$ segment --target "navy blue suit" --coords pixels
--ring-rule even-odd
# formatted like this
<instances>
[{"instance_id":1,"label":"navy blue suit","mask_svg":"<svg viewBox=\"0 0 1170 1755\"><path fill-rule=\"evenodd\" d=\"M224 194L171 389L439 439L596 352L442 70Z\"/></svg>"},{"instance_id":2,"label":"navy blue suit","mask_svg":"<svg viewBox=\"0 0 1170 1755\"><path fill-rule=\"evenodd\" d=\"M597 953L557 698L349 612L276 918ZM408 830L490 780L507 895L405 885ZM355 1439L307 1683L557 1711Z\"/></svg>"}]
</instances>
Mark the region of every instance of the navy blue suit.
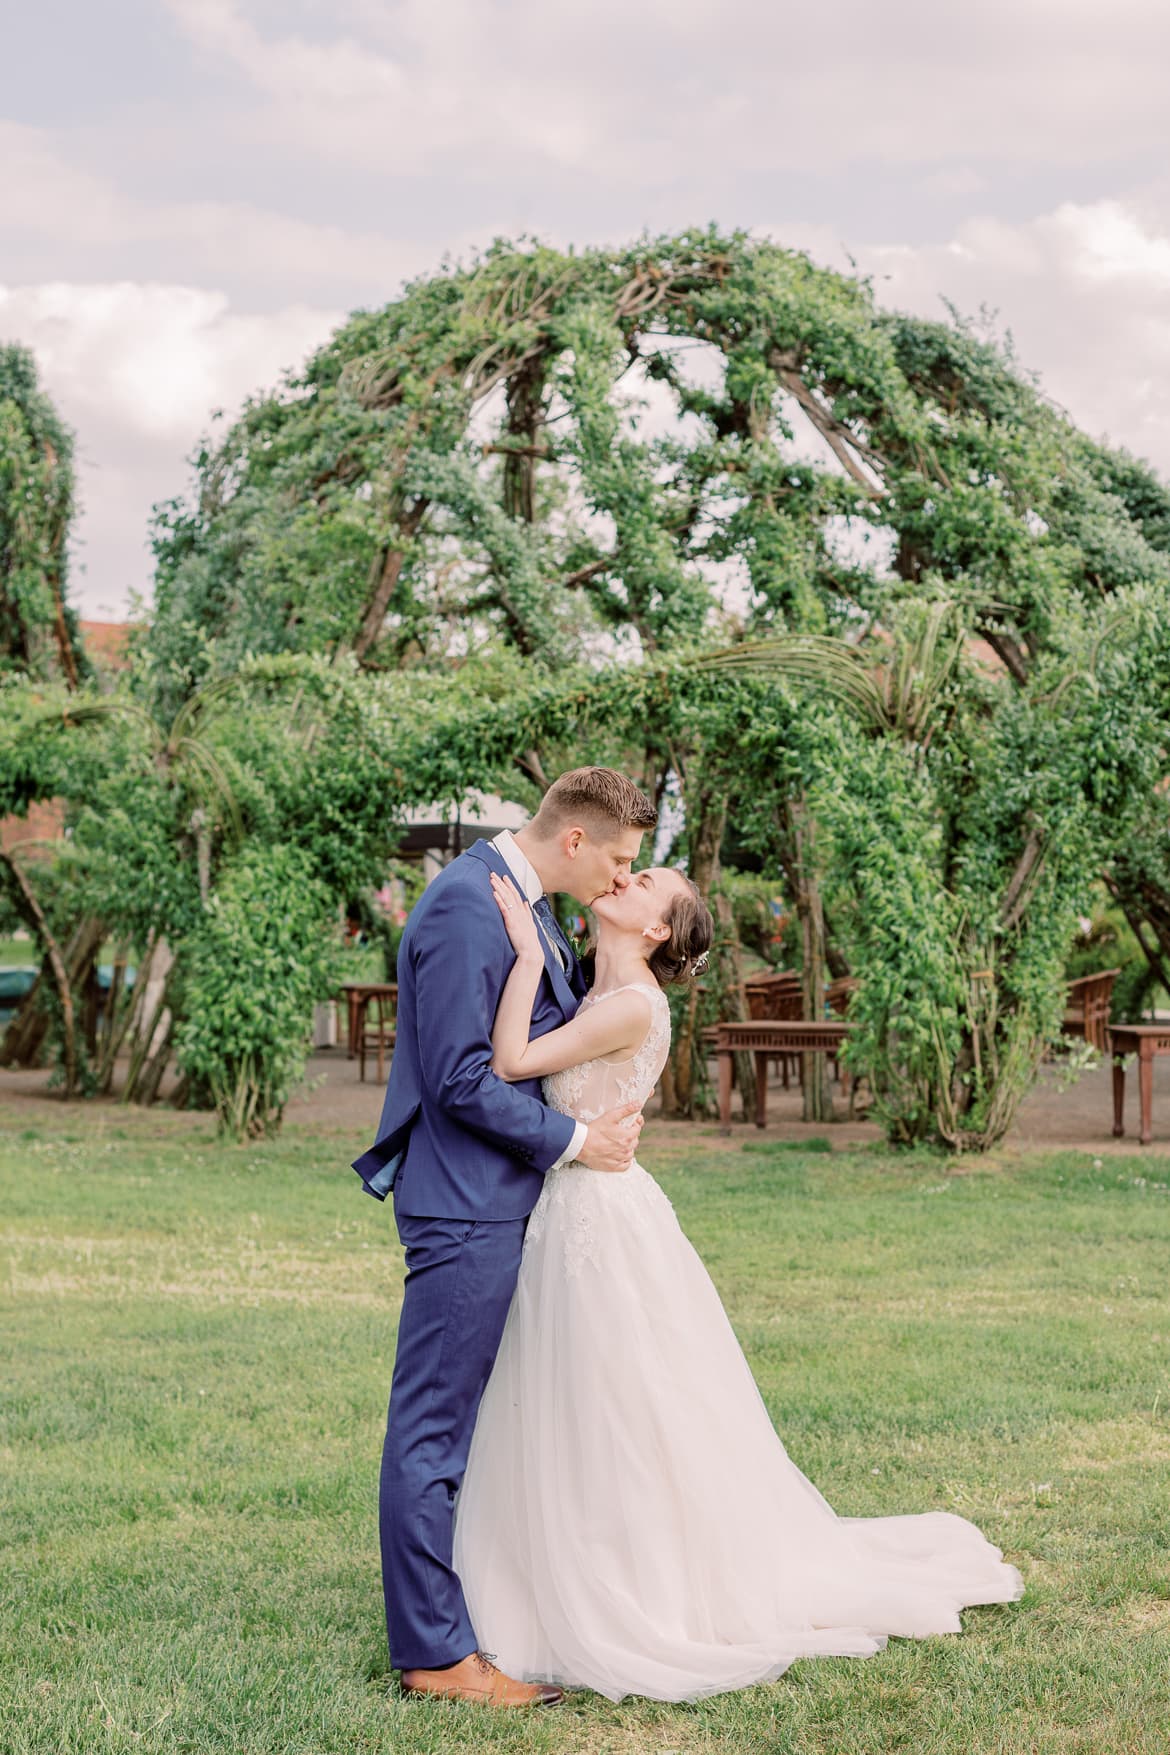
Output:
<instances>
[{"instance_id":1,"label":"navy blue suit","mask_svg":"<svg viewBox=\"0 0 1170 1755\"><path fill-rule=\"evenodd\" d=\"M453 1513L482 1393L496 1355L519 1267L524 1229L548 1168L562 1157L574 1137L574 1121L542 1104L538 1079L507 1084L491 1072L491 1028L514 955L490 887L490 870L506 876L508 868L495 846L481 839L443 870L412 911L399 948L396 1045L377 1140L354 1164L368 1192L383 1200L391 1190L407 1269L381 1474L380 1525L387 1622L392 1662L397 1668L437 1668L457 1662L478 1647L452 1560ZM580 968L566 945L567 973L546 945L545 972L534 1004L531 1037L559 1027L573 1016L586 989Z\"/></svg>"}]
</instances>

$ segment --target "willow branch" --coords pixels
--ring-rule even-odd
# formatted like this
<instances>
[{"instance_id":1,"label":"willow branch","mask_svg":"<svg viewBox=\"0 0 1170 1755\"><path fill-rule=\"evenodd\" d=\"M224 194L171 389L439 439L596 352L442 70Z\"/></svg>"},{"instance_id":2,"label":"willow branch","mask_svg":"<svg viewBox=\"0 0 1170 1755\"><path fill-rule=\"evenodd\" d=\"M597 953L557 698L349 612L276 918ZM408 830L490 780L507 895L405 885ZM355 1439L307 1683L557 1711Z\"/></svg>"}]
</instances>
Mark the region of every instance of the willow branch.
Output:
<instances>
[{"instance_id":1,"label":"willow branch","mask_svg":"<svg viewBox=\"0 0 1170 1755\"><path fill-rule=\"evenodd\" d=\"M769 361L780 383L794 398L821 435L848 474L871 500L882 500L885 496L885 490L874 485L859 463L854 453L865 455L877 463L877 456L846 428L815 395L788 357L774 350Z\"/></svg>"},{"instance_id":2,"label":"willow branch","mask_svg":"<svg viewBox=\"0 0 1170 1755\"><path fill-rule=\"evenodd\" d=\"M560 586L567 589L576 588L586 583L591 579L615 566L618 558L616 553L600 558L555 581Z\"/></svg>"},{"instance_id":3,"label":"willow branch","mask_svg":"<svg viewBox=\"0 0 1170 1755\"><path fill-rule=\"evenodd\" d=\"M1005 893L1001 910L1001 917L1004 930L1010 930L1017 925L1027 904L1032 884L1038 876L1042 861L1043 828L1039 825L1033 824Z\"/></svg>"},{"instance_id":4,"label":"willow branch","mask_svg":"<svg viewBox=\"0 0 1170 1755\"><path fill-rule=\"evenodd\" d=\"M353 646L354 657L362 661L378 637L405 559L405 543L400 542L398 547L383 549L376 583ZM420 497L401 522L401 533L408 541L418 531L430 503L426 497Z\"/></svg>"},{"instance_id":5,"label":"willow branch","mask_svg":"<svg viewBox=\"0 0 1170 1755\"><path fill-rule=\"evenodd\" d=\"M41 906L25 874L11 852L0 847L0 862L8 873L10 883L16 894L17 906L42 944L53 975L61 1004L66 1095L72 1095L77 1089L78 1080L73 999L64 959Z\"/></svg>"},{"instance_id":6,"label":"willow branch","mask_svg":"<svg viewBox=\"0 0 1170 1755\"><path fill-rule=\"evenodd\" d=\"M991 629L981 622L977 622L977 631L989 644L1004 664L1015 681L1021 686L1026 685L1028 678L1028 671L1022 651L1018 644L1002 631Z\"/></svg>"}]
</instances>

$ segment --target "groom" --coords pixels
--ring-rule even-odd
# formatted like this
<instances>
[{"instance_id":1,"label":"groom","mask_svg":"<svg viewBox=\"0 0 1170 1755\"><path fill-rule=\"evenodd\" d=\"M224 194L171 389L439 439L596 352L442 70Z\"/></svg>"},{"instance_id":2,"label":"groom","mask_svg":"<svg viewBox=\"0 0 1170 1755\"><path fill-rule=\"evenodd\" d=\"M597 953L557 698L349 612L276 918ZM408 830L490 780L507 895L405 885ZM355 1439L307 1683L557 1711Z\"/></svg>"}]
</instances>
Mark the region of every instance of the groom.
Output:
<instances>
[{"instance_id":1,"label":"groom","mask_svg":"<svg viewBox=\"0 0 1170 1755\"><path fill-rule=\"evenodd\" d=\"M405 1690L510 1707L555 1704L563 1691L508 1678L481 1651L452 1562L454 1510L480 1401L495 1358L519 1269L525 1227L548 1170L573 1159L598 1172L624 1172L632 1161L640 1123L629 1103L586 1125L543 1105L539 1080L504 1083L491 1071L493 1018L515 956L491 890L490 874L511 875L532 906L543 940L544 974L533 1009L532 1038L569 1022L586 990L580 967L552 914L545 891L564 891L583 904L626 886L645 831L656 826L656 811L643 793L615 770L588 767L560 775L525 828L474 843L431 883L410 916L399 947L396 1046L376 1144L354 1163L369 1193L383 1200L391 1190L407 1269L381 1474L380 1531L389 1644Z\"/></svg>"}]
</instances>

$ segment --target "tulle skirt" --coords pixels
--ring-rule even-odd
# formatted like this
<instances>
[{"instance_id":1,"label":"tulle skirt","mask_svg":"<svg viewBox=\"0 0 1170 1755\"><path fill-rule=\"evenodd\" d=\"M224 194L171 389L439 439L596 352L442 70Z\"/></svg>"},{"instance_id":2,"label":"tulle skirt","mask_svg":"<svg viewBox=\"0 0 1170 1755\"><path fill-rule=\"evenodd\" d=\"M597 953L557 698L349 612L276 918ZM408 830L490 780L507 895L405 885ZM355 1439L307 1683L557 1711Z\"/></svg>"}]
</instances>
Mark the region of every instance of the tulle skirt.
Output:
<instances>
[{"instance_id":1,"label":"tulle skirt","mask_svg":"<svg viewBox=\"0 0 1170 1755\"><path fill-rule=\"evenodd\" d=\"M616 1701L628 1693L677 1702L773 1679L800 1656L873 1654L890 1635L917 1637L959 1631L963 1606L1012 1601L1023 1592L1020 1575L969 1521L949 1513L841 1519L789 1458L775 1431L710 1277L681 1230L669 1201L641 1166L613 1176L571 1165L550 1173L529 1225L519 1279L495 1365L483 1399L456 1511L455 1562L480 1643L515 1677L591 1688Z\"/></svg>"}]
</instances>

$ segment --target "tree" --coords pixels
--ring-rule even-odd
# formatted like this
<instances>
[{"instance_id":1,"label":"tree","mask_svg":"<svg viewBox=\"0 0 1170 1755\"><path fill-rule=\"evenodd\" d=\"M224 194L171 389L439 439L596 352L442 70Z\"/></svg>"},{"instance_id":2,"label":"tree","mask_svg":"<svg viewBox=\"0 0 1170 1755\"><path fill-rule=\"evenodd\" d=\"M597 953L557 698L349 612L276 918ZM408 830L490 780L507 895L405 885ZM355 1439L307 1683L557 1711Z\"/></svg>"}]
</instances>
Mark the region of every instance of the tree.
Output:
<instances>
[{"instance_id":1,"label":"tree","mask_svg":"<svg viewBox=\"0 0 1170 1755\"><path fill-rule=\"evenodd\" d=\"M56 675L75 688L87 671L76 618L66 601L67 543L75 507L71 436L38 383L33 355L22 346L0 346L0 669L23 672L42 680Z\"/></svg>"},{"instance_id":2,"label":"tree","mask_svg":"<svg viewBox=\"0 0 1170 1755\"><path fill-rule=\"evenodd\" d=\"M190 499L158 510L156 618L128 696L156 726L180 723L189 702L224 699L199 730L237 805L243 843L306 851L313 881L349 887L388 855L396 811L484 787L534 802L557 768L589 756L621 762L657 799L682 798L686 821L674 849L718 892L732 813L736 841L779 870L806 912L806 1000L816 1005L826 971L853 967L875 998L869 1049L889 1062L888 1111L912 1135L934 1127L969 1142L998 1128L1026 1069L1050 1025L1070 901L1102 861L1145 909L1150 877L1170 895L1156 813L1162 722L1155 702L1170 527L1170 497L1143 464L1086 440L1020 370L1008 347L959 320L931 323L876 311L869 286L767 242L711 229L580 254L504 243L347 322L302 370L203 445ZM196 941L237 852L182 776L145 731L88 797L75 793L74 845L92 886L134 928L174 934L178 1026L184 1026L182 946ZM944 962L920 973L947 1066L931 1087L902 1011L913 959L894 972L869 932L856 861L883 834L906 858L886 874L922 944L947 920ZM1152 629L1148 670L1116 654L1115 608ZM1142 872L1123 867L1116 835L1143 787ZM1146 753L1140 757L1102 680L1108 670L1134 697ZM758 666L734 678L693 658L725 647ZM138 837L154 850L119 902L116 881ZM759 669L759 642L779 640L805 667ZM985 1021L967 1028L977 978ZM731 973L736 955L730 909L723 910ZM691 1013L679 1040L694 1042L701 1019Z\"/></svg>"},{"instance_id":3,"label":"tree","mask_svg":"<svg viewBox=\"0 0 1170 1755\"><path fill-rule=\"evenodd\" d=\"M418 282L386 308L353 317L305 367L200 451L191 500L160 509L156 532L158 613L151 641L161 687L180 691L251 653L351 652L363 668L441 670L504 649L546 673L780 632L855 639L890 622L900 599L946 592L970 632L1020 688L1057 646L1064 609L1091 606L1134 584L1170 582L1170 496L1145 465L1087 440L1021 370L1009 347L955 316L937 323L877 311L867 281L829 271L772 242L712 229L641 241L627 249L568 252L498 242L481 258ZM658 798L675 783L665 745L651 737L627 756ZM812 899L818 889L803 852L817 837L792 821L783 859L791 887ZM547 755L535 746L520 761L525 778L548 776ZM1129 880L1117 869L1134 909L1149 890L1150 872ZM1170 921L1170 870L1154 883ZM841 962L830 932L824 955Z\"/></svg>"},{"instance_id":4,"label":"tree","mask_svg":"<svg viewBox=\"0 0 1170 1755\"><path fill-rule=\"evenodd\" d=\"M860 982L851 1013L860 1030L850 1049L874 1087L879 1109L893 1139L933 1138L953 1148L984 1148L1002 1136L1060 1026L1068 946L1094 878L1163 771L1170 720L1170 604L1163 593L1124 591L1088 614L1064 617L1062 638L1020 686L1006 674L991 678L974 664L954 602L905 603L884 640L863 650L829 638L763 642L706 660L709 667L797 678L842 704L845 714L815 715L802 737L814 773L809 796L829 838L828 869L841 936Z\"/></svg>"}]
</instances>

